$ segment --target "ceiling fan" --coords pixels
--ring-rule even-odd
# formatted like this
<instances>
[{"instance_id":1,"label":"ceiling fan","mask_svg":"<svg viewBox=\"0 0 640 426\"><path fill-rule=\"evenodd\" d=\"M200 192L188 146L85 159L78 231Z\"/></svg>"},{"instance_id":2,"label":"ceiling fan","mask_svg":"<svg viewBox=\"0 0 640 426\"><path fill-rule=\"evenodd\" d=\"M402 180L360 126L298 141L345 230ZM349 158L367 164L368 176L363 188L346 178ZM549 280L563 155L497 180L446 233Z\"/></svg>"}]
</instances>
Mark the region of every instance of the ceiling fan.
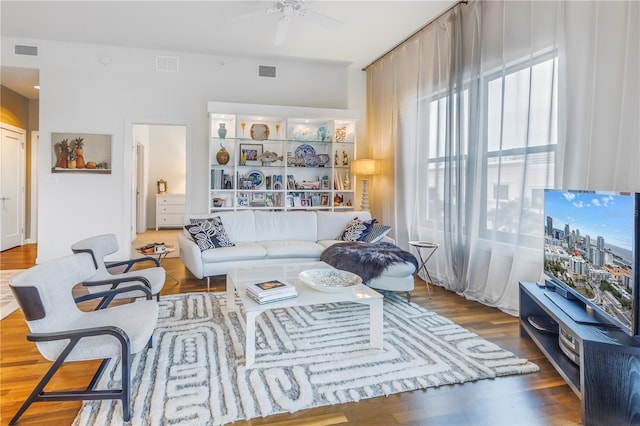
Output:
<instances>
[{"instance_id":1,"label":"ceiling fan","mask_svg":"<svg viewBox=\"0 0 640 426\"><path fill-rule=\"evenodd\" d=\"M266 8L266 15L277 14L283 15L279 19L274 40L274 45L280 45L284 43L287 34L290 21L293 17L298 16L308 19L318 24L330 29L336 29L343 25L341 21L320 13L309 8L306 0L275 0L272 8ZM252 13L251 15L262 13Z\"/></svg>"}]
</instances>

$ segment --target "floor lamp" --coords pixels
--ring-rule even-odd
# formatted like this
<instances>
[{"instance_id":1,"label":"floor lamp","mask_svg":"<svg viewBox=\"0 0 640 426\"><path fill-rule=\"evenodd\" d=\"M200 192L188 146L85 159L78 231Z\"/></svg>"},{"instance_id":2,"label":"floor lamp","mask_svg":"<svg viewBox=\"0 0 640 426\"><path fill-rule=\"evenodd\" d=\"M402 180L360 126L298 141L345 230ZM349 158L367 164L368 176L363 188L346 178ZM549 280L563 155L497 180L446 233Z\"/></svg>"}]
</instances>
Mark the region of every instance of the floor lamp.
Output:
<instances>
[{"instance_id":1,"label":"floor lamp","mask_svg":"<svg viewBox=\"0 0 640 426\"><path fill-rule=\"evenodd\" d=\"M363 176L362 182L363 182L361 206L361 210L370 212L368 194L368 187L369 181L367 177L381 173L381 161L372 159L359 159L351 162L351 171L354 175Z\"/></svg>"}]
</instances>

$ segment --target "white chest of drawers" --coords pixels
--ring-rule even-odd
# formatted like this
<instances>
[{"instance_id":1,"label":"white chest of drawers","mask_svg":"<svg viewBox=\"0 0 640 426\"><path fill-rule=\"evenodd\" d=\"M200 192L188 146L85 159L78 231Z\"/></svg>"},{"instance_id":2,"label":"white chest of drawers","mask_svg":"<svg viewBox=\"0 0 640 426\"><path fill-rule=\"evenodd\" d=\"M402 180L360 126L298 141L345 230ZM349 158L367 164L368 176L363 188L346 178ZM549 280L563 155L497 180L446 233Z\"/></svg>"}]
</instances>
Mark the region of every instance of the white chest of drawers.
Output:
<instances>
[{"instance_id":1,"label":"white chest of drawers","mask_svg":"<svg viewBox=\"0 0 640 426\"><path fill-rule=\"evenodd\" d=\"M156 194L156 230L161 227L182 227L183 223L183 216L185 212L185 194Z\"/></svg>"}]
</instances>

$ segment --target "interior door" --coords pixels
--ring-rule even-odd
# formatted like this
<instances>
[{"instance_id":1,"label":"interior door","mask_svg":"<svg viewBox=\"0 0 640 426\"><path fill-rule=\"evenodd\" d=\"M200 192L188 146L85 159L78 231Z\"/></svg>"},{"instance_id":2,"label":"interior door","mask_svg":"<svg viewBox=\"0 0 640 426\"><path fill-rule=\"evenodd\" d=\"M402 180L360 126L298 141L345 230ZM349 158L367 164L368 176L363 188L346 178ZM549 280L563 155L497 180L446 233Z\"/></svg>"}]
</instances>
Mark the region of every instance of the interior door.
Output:
<instances>
[{"instance_id":1,"label":"interior door","mask_svg":"<svg viewBox=\"0 0 640 426\"><path fill-rule=\"evenodd\" d=\"M0 157L1 168L0 175L0 209L1 213L0 226L0 251L22 245L24 234L23 222L24 218L24 181L25 159L24 132L16 131L3 127L1 128Z\"/></svg>"}]
</instances>

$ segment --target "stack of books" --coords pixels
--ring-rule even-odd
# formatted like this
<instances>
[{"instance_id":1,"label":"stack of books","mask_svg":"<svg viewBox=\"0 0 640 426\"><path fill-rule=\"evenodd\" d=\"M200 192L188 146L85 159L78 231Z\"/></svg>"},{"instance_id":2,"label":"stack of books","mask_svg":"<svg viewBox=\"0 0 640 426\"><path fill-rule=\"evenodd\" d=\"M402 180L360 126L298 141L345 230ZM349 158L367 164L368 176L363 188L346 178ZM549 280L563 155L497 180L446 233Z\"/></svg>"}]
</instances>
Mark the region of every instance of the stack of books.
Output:
<instances>
[{"instance_id":1,"label":"stack of books","mask_svg":"<svg viewBox=\"0 0 640 426\"><path fill-rule=\"evenodd\" d=\"M277 280L270 280L262 282L249 284L246 289L246 293L259 304L270 303L296 297L298 294L295 286L283 281Z\"/></svg>"}]
</instances>

